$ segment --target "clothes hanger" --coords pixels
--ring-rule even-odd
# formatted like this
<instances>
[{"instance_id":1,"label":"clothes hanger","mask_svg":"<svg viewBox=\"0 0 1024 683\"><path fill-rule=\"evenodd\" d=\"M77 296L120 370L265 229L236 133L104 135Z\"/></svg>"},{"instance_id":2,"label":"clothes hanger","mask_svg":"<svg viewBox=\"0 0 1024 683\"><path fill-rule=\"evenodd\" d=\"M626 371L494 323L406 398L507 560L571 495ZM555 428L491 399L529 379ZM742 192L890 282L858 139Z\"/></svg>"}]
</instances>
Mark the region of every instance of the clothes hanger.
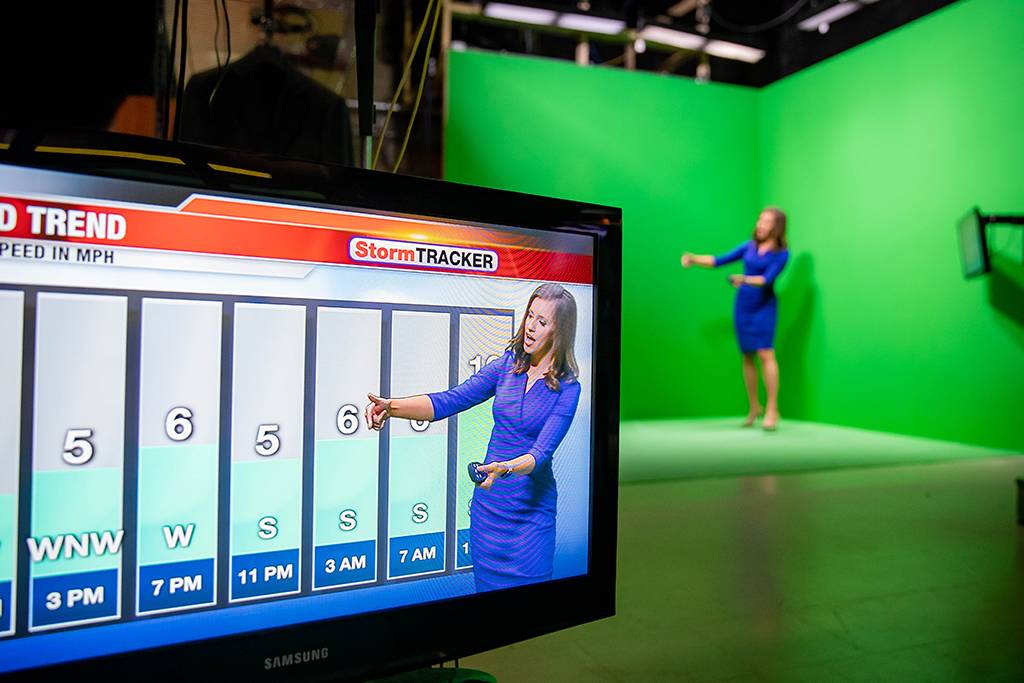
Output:
<instances>
[{"instance_id":1,"label":"clothes hanger","mask_svg":"<svg viewBox=\"0 0 1024 683\"><path fill-rule=\"evenodd\" d=\"M273 42L273 36L277 34L310 33L315 30L315 22L311 13L303 8L290 4L275 6L274 0L264 0L262 10L254 10L251 16L252 24L261 28L261 40L251 51L239 60L225 64L220 73L208 100L208 108L213 109L214 101L229 70L237 69L242 63L251 66L254 62L272 64L283 70L295 70L296 68Z\"/></svg>"}]
</instances>

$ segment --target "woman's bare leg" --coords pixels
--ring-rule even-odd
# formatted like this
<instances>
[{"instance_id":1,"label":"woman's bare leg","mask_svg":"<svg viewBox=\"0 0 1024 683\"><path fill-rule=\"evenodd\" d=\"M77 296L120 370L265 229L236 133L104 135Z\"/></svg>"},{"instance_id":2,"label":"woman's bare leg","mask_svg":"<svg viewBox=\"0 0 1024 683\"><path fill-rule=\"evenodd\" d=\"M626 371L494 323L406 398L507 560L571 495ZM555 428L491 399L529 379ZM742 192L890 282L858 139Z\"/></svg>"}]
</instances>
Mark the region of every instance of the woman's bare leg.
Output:
<instances>
[{"instance_id":1,"label":"woman's bare leg","mask_svg":"<svg viewBox=\"0 0 1024 683\"><path fill-rule=\"evenodd\" d=\"M773 349L762 349L757 351L761 364L761 370L766 388L767 402L763 427L773 429L777 424L779 417L778 400L779 372L777 360Z\"/></svg>"},{"instance_id":2,"label":"woman's bare leg","mask_svg":"<svg viewBox=\"0 0 1024 683\"><path fill-rule=\"evenodd\" d=\"M758 373L755 361L755 357L753 353L743 353L743 372L749 407L748 415L744 425L747 426L752 426L754 422L762 413L762 407L758 395Z\"/></svg>"}]
</instances>

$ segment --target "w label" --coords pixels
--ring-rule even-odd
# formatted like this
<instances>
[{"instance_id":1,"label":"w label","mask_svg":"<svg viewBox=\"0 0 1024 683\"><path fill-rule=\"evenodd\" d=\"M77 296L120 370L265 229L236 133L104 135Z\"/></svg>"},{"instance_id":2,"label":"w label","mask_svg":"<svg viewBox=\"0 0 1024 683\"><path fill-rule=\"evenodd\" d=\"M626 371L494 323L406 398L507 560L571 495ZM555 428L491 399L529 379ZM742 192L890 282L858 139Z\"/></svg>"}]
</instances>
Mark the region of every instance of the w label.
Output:
<instances>
[{"instance_id":1,"label":"w label","mask_svg":"<svg viewBox=\"0 0 1024 683\"><path fill-rule=\"evenodd\" d=\"M181 525L165 526L162 529L168 549L174 549L180 547L186 548L190 546L195 525L194 523L190 523L186 528Z\"/></svg>"},{"instance_id":2,"label":"w label","mask_svg":"<svg viewBox=\"0 0 1024 683\"><path fill-rule=\"evenodd\" d=\"M98 532L86 532L78 534L65 534L54 536L32 537L25 539L31 560L36 563L46 560L55 561L60 558L69 559L76 557L83 557L113 555L120 553L124 530L120 529L115 532L108 531Z\"/></svg>"}]
</instances>

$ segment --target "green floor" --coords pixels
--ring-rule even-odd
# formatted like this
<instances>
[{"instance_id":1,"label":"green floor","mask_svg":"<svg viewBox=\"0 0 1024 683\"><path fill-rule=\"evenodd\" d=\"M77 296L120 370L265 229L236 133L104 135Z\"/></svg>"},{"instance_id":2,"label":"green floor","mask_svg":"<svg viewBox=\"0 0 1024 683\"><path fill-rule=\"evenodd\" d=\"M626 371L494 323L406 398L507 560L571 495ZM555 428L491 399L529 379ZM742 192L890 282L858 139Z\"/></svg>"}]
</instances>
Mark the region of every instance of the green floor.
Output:
<instances>
[{"instance_id":1,"label":"green floor","mask_svg":"<svg viewBox=\"0 0 1024 683\"><path fill-rule=\"evenodd\" d=\"M759 428L741 429L742 417L626 422L620 427L620 483L648 481L786 473L856 467L916 464L977 458L1003 457L1016 454L1009 451L817 423L785 420L776 432L768 433Z\"/></svg>"}]
</instances>

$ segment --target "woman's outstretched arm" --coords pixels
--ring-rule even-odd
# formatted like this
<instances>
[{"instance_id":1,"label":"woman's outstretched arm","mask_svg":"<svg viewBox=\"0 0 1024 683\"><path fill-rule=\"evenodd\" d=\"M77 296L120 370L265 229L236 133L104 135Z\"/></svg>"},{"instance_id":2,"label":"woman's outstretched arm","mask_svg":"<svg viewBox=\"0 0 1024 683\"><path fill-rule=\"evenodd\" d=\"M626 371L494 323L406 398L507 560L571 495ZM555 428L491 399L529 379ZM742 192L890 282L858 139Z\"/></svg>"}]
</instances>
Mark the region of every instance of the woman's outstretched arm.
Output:
<instances>
[{"instance_id":1,"label":"woman's outstretched arm","mask_svg":"<svg viewBox=\"0 0 1024 683\"><path fill-rule=\"evenodd\" d=\"M685 268L695 265L706 268L715 268L715 258L710 255L698 255L687 252L681 256L681 265Z\"/></svg>"},{"instance_id":2,"label":"woman's outstretched arm","mask_svg":"<svg viewBox=\"0 0 1024 683\"><path fill-rule=\"evenodd\" d=\"M395 417L413 420L439 420L478 404L489 398L494 396L498 379L509 357L507 353L501 358L493 361L459 385L445 391L407 397L387 399L368 394L370 401L365 410L366 423L372 429L381 429L388 418Z\"/></svg>"},{"instance_id":3,"label":"woman's outstretched arm","mask_svg":"<svg viewBox=\"0 0 1024 683\"><path fill-rule=\"evenodd\" d=\"M741 244L732 250L720 256L704 255L697 255L687 252L682 255L681 262L684 268L695 265L707 268L713 268L740 260L743 256L750 242L749 241Z\"/></svg>"},{"instance_id":4,"label":"woman's outstretched arm","mask_svg":"<svg viewBox=\"0 0 1024 683\"><path fill-rule=\"evenodd\" d=\"M383 398L368 393L370 403L366 406L365 415L367 426L373 429L381 429L385 421L390 417L395 417L413 420L434 420L433 404L427 395L418 395L400 398Z\"/></svg>"}]
</instances>

